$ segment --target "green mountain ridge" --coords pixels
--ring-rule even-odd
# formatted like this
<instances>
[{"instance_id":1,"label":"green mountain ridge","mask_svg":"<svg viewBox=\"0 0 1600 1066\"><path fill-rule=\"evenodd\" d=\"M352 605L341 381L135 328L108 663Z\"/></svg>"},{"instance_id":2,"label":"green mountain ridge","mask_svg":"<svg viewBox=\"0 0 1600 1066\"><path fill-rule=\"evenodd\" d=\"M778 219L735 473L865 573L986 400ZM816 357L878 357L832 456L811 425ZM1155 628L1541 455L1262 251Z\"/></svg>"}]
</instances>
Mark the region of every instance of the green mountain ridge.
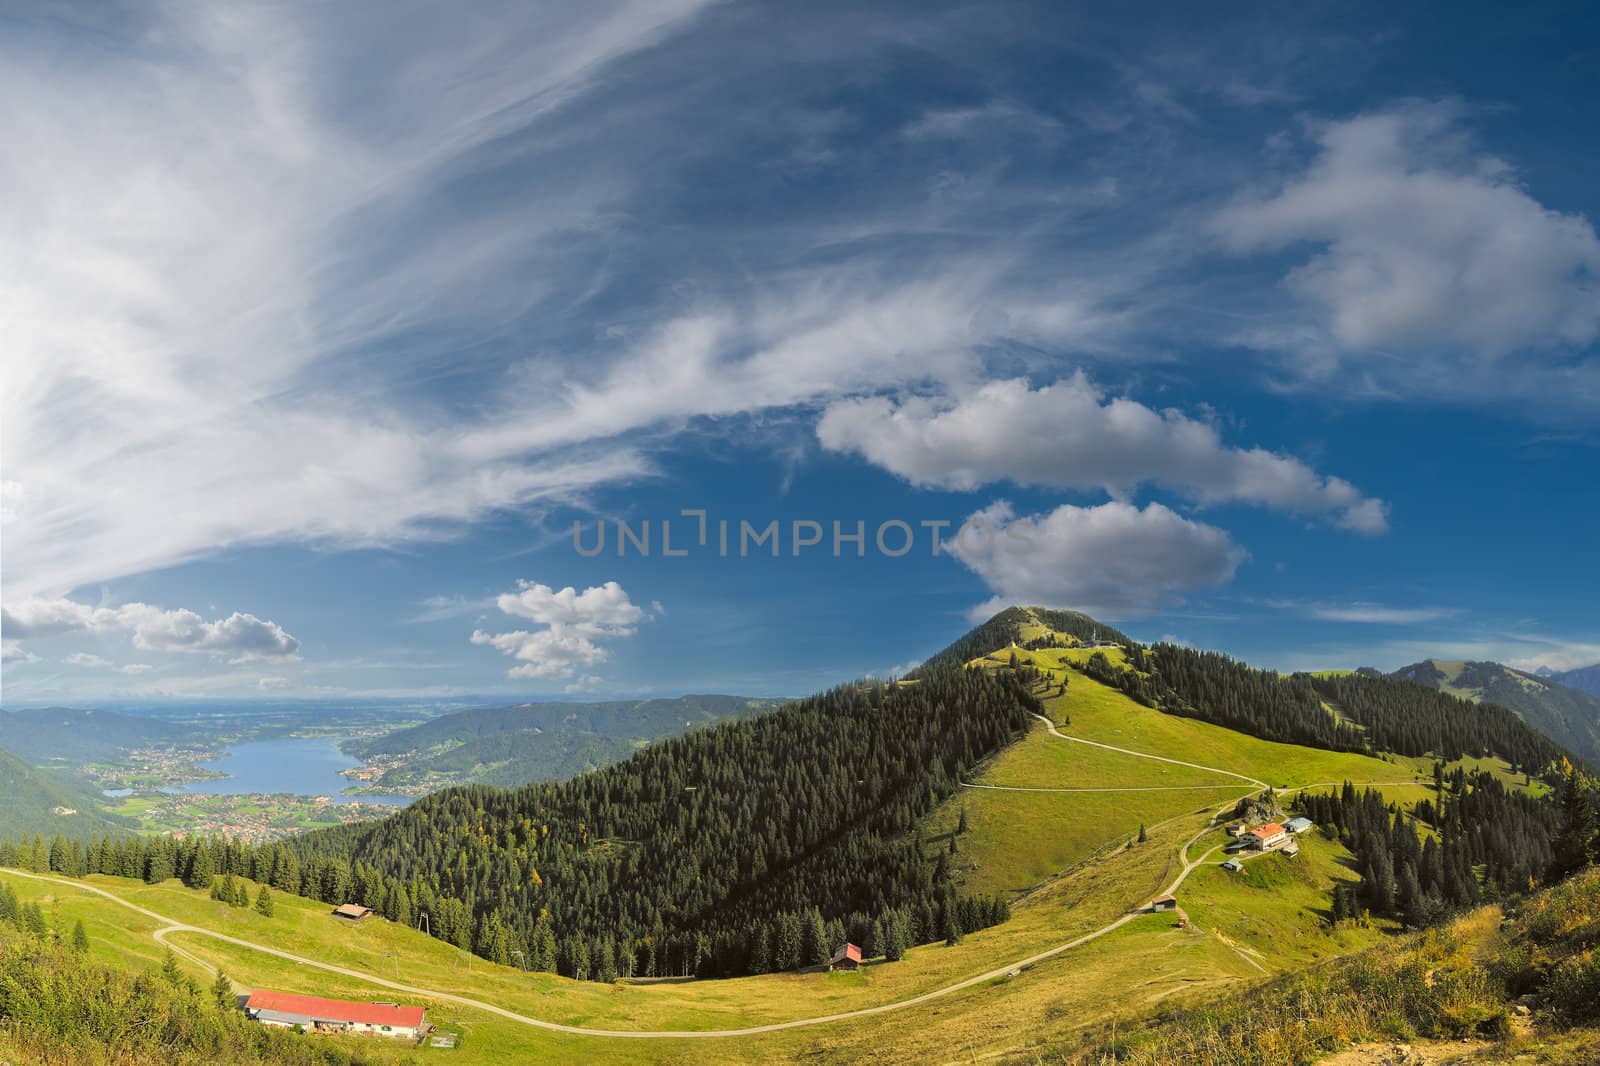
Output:
<instances>
[{"instance_id":1,"label":"green mountain ridge","mask_svg":"<svg viewBox=\"0 0 1600 1066\"><path fill-rule=\"evenodd\" d=\"M1533 727L1594 766L1600 766L1600 699L1549 679L1496 663L1483 661L1451 661L1430 659L1400 668L1389 675L1479 703L1497 704L1508 708Z\"/></svg>"},{"instance_id":2,"label":"green mountain ridge","mask_svg":"<svg viewBox=\"0 0 1600 1066\"><path fill-rule=\"evenodd\" d=\"M49 772L32 767L12 753L0 749L0 836L17 836L36 833L45 835L84 836L92 832L127 831L128 825L104 816L99 809L97 797L71 783L60 780Z\"/></svg>"},{"instance_id":3,"label":"green mountain ridge","mask_svg":"<svg viewBox=\"0 0 1600 1066\"><path fill-rule=\"evenodd\" d=\"M650 743L695 728L770 711L780 700L714 694L633 700L533 703L463 710L373 739L347 743L344 750L364 760L380 760L388 767L374 783L377 788L411 788L470 783L514 787L535 781L562 780L618 762Z\"/></svg>"},{"instance_id":4,"label":"green mountain ridge","mask_svg":"<svg viewBox=\"0 0 1600 1066\"><path fill-rule=\"evenodd\" d=\"M1569 688L1578 690L1595 697L1600 697L1600 662L1589 666L1541 674L1544 679Z\"/></svg>"},{"instance_id":5,"label":"green mountain ridge","mask_svg":"<svg viewBox=\"0 0 1600 1066\"><path fill-rule=\"evenodd\" d=\"M178 745L193 740L195 729L158 719L100 710L56 707L0 712L0 740L8 750L34 765L57 764L74 766L89 762L112 761L128 750L153 745Z\"/></svg>"}]
</instances>

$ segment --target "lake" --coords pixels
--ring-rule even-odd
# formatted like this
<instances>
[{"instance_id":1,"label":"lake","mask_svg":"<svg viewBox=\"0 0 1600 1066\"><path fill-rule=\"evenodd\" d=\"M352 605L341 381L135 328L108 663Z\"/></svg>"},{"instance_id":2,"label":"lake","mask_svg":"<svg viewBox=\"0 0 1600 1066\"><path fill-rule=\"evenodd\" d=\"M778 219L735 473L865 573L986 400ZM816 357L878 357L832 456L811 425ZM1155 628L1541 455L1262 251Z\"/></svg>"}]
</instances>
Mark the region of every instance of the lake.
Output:
<instances>
[{"instance_id":1,"label":"lake","mask_svg":"<svg viewBox=\"0 0 1600 1066\"><path fill-rule=\"evenodd\" d=\"M221 757L201 764L206 769L229 775L223 778L186 784L172 791L190 794L222 794L287 793L310 796L328 795L336 803L348 803L356 800L398 806L408 805L414 797L386 794L343 795L342 790L352 784L338 771L359 765L359 761L339 751L339 744L348 738L284 738L237 744L227 749Z\"/></svg>"}]
</instances>

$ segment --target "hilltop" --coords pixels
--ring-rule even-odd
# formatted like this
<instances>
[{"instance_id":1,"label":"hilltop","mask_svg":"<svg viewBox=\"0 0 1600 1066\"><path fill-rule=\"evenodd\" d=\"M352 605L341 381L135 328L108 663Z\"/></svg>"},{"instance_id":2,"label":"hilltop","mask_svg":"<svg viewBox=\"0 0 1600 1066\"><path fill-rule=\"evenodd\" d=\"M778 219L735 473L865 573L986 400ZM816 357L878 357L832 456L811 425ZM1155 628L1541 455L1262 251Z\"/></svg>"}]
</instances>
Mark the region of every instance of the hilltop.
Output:
<instances>
[{"instance_id":1,"label":"hilltop","mask_svg":"<svg viewBox=\"0 0 1600 1066\"><path fill-rule=\"evenodd\" d=\"M1430 659L1398 669L1390 675L1477 702L1497 704L1511 709L1535 728L1595 766L1600 766L1600 698L1558 682L1554 677L1542 677L1493 662L1479 661L1449 661Z\"/></svg>"}]
</instances>

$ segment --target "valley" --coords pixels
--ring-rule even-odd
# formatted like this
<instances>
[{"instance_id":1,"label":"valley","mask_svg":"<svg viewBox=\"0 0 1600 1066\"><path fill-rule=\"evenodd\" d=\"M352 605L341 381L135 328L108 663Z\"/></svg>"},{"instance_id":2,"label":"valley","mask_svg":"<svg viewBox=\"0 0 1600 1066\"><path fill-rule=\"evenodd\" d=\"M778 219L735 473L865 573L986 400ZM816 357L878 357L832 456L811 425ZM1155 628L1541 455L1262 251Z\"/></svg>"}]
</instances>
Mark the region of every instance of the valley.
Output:
<instances>
[{"instance_id":1,"label":"valley","mask_svg":"<svg viewBox=\"0 0 1600 1066\"><path fill-rule=\"evenodd\" d=\"M353 1042L372 1062L444 1056L455 1062L497 1062L514 1056L668 1062L866 1059L882 1046L939 1062L981 1054L1032 1062L1119 1018L1132 1029L1152 1016L1391 941L1401 927L1385 917L1331 924L1327 907L1332 888L1360 881L1349 851L1327 829L1301 834L1298 854L1248 856L1237 873L1220 867L1234 804L1270 790L1288 807L1296 796L1370 785L1413 804L1435 795L1433 759L1330 751L1270 741L1146 706L1074 668L1096 653L1123 664L1121 649L1005 647L974 659L976 670L1027 676L1039 706L1014 740L979 762L908 834L964 893L1009 899L1009 921L906 950L898 962L872 957L858 973L782 972L719 980L639 977L604 983L527 971L525 956L498 965L426 935L422 917L351 925L330 917L328 905L280 892L273 917L221 907L173 880L150 885L98 874L78 881L0 871L24 897L48 904L60 928L83 919L96 953L156 966L169 946L198 982L222 970L242 989L261 987L348 998L401 998L427 1007L429 1021L459 1036L459 1048L404 1050ZM1513 789L1544 790L1497 759L1472 758L1439 769L1484 770ZM1147 910L1152 898L1175 893L1183 920Z\"/></svg>"}]
</instances>

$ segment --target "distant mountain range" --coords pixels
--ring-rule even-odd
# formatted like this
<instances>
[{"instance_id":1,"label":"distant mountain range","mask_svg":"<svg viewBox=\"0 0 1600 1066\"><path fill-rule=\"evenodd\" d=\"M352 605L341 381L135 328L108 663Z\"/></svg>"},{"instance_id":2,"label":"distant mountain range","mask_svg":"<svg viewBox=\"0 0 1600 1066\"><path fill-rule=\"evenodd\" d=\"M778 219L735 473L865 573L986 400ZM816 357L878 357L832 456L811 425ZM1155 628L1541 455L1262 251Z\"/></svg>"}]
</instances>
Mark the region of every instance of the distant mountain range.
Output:
<instances>
[{"instance_id":1,"label":"distant mountain range","mask_svg":"<svg viewBox=\"0 0 1600 1066\"><path fill-rule=\"evenodd\" d=\"M0 734L8 750L31 764L77 766L85 763L115 761L128 750L151 746L178 745L195 742L195 727L148 717L127 715L101 710L50 707L0 712Z\"/></svg>"},{"instance_id":2,"label":"distant mountain range","mask_svg":"<svg viewBox=\"0 0 1600 1066\"><path fill-rule=\"evenodd\" d=\"M1537 676L1564 686L1582 691L1592 696L1600 697L1600 663L1588 666L1565 671L1552 671L1547 668L1542 668L1537 672Z\"/></svg>"},{"instance_id":3,"label":"distant mountain range","mask_svg":"<svg viewBox=\"0 0 1600 1066\"><path fill-rule=\"evenodd\" d=\"M346 744L344 750L366 761L376 761L386 766L374 787L408 789L463 783L479 783L510 787L534 781L564 779L623 760L652 741L700 726L765 712L784 701L725 695L687 695L683 697L617 701L532 703L460 711L376 738Z\"/></svg>"},{"instance_id":4,"label":"distant mountain range","mask_svg":"<svg viewBox=\"0 0 1600 1066\"><path fill-rule=\"evenodd\" d=\"M1600 698L1557 679L1587 671L1573 671L1565 675L1540 676L1493 662L1426 660L1401 668L1390 675L1479 702L1495 703L1513 710L1530 725L1595 766L1600 766ZM1600 667L1588 669L1600 682Z\"/></svg>"}]
</instances>

